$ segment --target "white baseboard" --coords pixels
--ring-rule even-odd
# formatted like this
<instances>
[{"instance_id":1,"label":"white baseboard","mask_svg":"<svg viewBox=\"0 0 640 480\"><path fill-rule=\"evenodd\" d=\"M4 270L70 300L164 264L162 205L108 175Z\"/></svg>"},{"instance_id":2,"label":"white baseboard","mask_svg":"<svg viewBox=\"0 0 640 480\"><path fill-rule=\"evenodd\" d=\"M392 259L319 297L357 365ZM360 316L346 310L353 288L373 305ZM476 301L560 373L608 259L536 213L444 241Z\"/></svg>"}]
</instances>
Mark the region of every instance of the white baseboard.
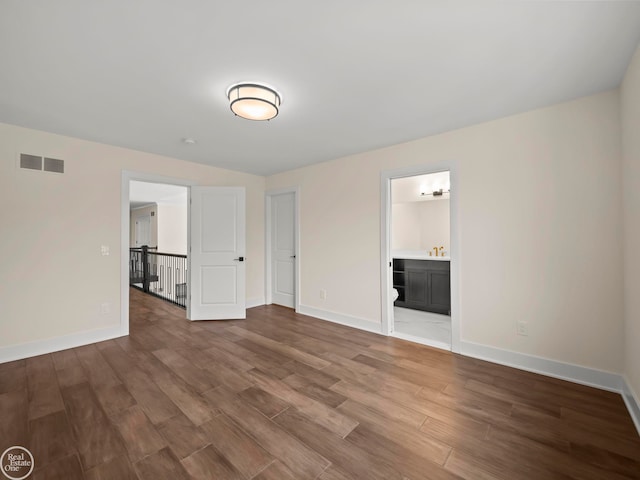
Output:
<instances>
[{"instance_id":1,"label":"white baseboard","mask_svg":"<svg viewBox=\"0 0 640 480\"><path fill-rule=\"evenodd\" d=\"M252 308L264 305L266 304L264 296L259 298L252 298L246 299L246 308Z\"/></svg>"},{"instance_id":2,"label":"white baseboard","mask_svg":"<svg viewBox=\"0 0 640 480\"><path fill-rule=\"evenodd\" d=\"M121 326L116 326L81 332L66 335L17 345L12 345L0 347L0 363L8 362L55 352L124 336Z\"/></svg>"},{"instance_id":3,"label":"white baseboard","mask_svg":"<svg viewBox=\"0 0 640 480\"><path fill-rule=\"evenodd\" d=\"M541 357L510 351L475 343L462 341L460 353L463 355L548 376L561 379L618 393L622 392L623 379L621 375L581 366L557 361Z\"/></svg>"},{"instance_id":4,"label":"white baseboard","mask_svg":"<svg viewBox=\"0 0 640 480\"><path fill-rule=\"evenodd\" d=\"M636 394L633 390L626 376L623 376L623 381L622 396L638 432L640 435L640 400Z\"/></svg>"},{"instance_id":5,"label":"white baseboard","mask_svg":"<svg viewBox=\"0 0 640 480\"><path fill-rule=\"evenodd\" d=\"M347 315L303 305L300 305L297 311L297 313L314 317L320 319L347 326L367 331L372 333L381 334L381 325L378 323L354 316Z\"/></svg>"}]
</instances>

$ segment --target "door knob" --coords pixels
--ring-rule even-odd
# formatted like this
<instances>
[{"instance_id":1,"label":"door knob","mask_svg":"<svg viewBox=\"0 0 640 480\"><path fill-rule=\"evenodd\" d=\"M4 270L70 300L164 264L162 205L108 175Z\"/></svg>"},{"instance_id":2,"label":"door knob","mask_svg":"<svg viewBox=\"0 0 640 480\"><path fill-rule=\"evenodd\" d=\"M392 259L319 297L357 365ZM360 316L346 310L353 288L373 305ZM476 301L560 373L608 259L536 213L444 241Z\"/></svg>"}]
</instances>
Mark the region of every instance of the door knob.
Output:
<instances>
[{"instance_id":1,"label":"door knob","mask_svg":"<svg viewBox=\"0 0 640 480\"><path fill-rule=\"evenodd\" d=\"M292 255L292 256L289 257L291 258L296 258L296 255Z\"/></svg>"},{"instance_id":2,"label":"door knob","mask_svg":"<svg viewBox=\"0 0 640 480\"><path fill-rule=\"evenodd\" d=\"M237 257L239 258L235 258L234 261L244 262L242 261L244 261L244 257Z\"/></svg>"}]
</instances>

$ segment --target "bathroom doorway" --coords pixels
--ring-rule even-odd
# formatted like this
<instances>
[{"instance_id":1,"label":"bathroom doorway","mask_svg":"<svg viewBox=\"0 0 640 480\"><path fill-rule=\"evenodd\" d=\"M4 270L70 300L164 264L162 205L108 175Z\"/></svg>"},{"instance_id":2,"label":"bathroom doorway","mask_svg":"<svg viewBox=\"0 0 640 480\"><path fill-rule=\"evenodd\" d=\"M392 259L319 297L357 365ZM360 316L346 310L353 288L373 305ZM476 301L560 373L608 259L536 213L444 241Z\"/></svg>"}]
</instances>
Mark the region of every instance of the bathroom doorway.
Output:
<instances>
[{"instance_id":1,"label":"bathroom doorway","mask_svg":"<svg viewBox=\"0 0 640 480\"><path fill-rule=\"evenodd\" d=\"M389 176L387 184L384 226L386 230L382 235L386 240L386 273L383 277L383 284L388 284L386 308L388 333L396 337L447 350L452 350L452 311L456 310L452 300L458 296L451 294L458 290L452 286L452 253L455 249L452 243L451 200L452 194L450 170L441 170L410 175Z\"/></svg>"}]
</instances>

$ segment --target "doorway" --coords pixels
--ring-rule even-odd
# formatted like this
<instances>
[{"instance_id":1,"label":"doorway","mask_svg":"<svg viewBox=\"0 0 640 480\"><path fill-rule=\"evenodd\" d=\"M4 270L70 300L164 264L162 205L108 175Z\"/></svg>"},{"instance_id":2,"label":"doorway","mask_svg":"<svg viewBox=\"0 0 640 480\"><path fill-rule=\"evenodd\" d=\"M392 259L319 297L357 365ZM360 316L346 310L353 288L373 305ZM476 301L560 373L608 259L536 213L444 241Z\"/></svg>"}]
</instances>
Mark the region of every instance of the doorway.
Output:
<instances>
[{"instance_id":1,"label":"doorway","mask_svg":"<svg viewBox=\"0 0 640 480\"><path fill-rule=\"evenodd\" d=\"M131 182L145 182L151 184L162 184L186 187L190 187L191 183L185 180L145 173L127 171L123 171L121 179L121 241L120 245L121 251L121 311L120 313L121 323L120 327L122 335L129 335L129 317L130 297L129 293L130 285L130 250L132 241L135 241L135 231L132 231L131 218L131 211L132 207L139 207L142 205L131 203ZM152 242L154 239L150 237L149 241Z\"/></svg>"},{"instance_id":2,"label":"doorway","mask_svg":"<svg viewBox=\"0 0 640 480\"><path fill-rule=\"evenodd\" d=\"M133 181L186 187L187 195L187 241L185 249L196 248L192 244L194 228L199 228L198 237L204 245L200 252L187 251L188 263L187 270L190 275L198 272L202 281L197 291L178 285L177 292L181 295L186 295L186 316L189 320L244 318L246 314L245 277L245 199L246 195L244 187L196 187L190 181L146 173L123 171L121 179L121 294L120 329L121 335L129 335L129 315L130 247L134 233L130 220L130 188ZM233 284L227 282L223 291L210 286L218 285L225 274L234 278ZM195 253L215 253L223 250L221 255L213 255L213 258L199 258ZM235 206L234 215L230 216L230 205ZM194 214L194 204L197 204L199 214ZM181 283L171 279L171 284ZM172 237L171 242L179 240ZM153 237L153 220L151 236Z\"/></svg>"},{"instance_id":3,"label":"doorway","mask_svg":"<svg viewBox=\"0 0 640 480\"><path fill-rule=\"evenodd\" d=\"M186 309L187 270L188 188L171 184L133 181L129 184L130 222L133 237L129 249L130 287L141 289L145 293L155 296Z\"/></svg>"},{"instance_id":4,"label":"doorway","mask_svg":"<svg viewBox=\"0 0 640 480\"><path fill-rule=\"evenodd\" d=\"M298 237L298 188L292 188L267 192L266 199L266 303L279 305L298 310L299 304L298 294L300 257Z\"/></svg>"},{"instance_id":5,"label":"doorway","mask_svg":"<svg viewBox=\"0 0 640 480\"><path fill-rule=\"evenodd\" d=\"M391 245L393 269L392 289L394 302L393 315L393 333L409 339L416 337L434 346L449 350L451 345L450 294L450 230L449 207L450 188L449 171L391 179Z\"/></svg>"},{"instance_id":6,"label":"doorway","mask_svg":"<svg viewBox=\"0 0 640 480\"><path fill-rule=\"evenodd\" d=\"M459 342L458 315L457 200L455 188L455 175L450 165L438 168L412 168L382 173L382 281L383 333L400 338L446 350L457 351Z\"/></svg>"}]
</instances>

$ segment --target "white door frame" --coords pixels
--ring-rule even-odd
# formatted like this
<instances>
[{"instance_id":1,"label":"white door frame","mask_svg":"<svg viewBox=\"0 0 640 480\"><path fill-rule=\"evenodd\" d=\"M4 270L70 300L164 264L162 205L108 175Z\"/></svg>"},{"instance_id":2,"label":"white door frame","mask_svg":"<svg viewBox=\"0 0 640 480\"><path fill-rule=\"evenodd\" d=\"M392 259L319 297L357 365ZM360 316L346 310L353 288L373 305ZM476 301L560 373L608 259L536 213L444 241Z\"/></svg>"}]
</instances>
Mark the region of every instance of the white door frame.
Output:
<instances>
[{"instance_id":1,"label":"white door frame","mask_svg":"<svg viewBox=\"0 0 640 480\"><path fill-rule=\"evenodd\" d=\"M197 183L179 178L168 177L150 173L123 170L121 181L121 302L120 327L121 335L129 335L129 259L130 237L130 181L139 181L183 186L187 187L188 193L188 203L190 199L190 186L197 185ZM187 229L190 230L190 220L188 219Z\"/></svg>"},{"instance_id":2,"label":"white door frame","mask_svg":"<svg viewBox=\"0 0 640 480\"><path fill-rule=\"evenodd\" d=\"M452 161L448 161L430 165L408 167L381 172L381 290L382 334L391 335L391 320L393 316L393 302L391 298L392 280L392 269L388 266L392 262L391 247L391 179L428 174L450 171L450 183L451 187L450 202L450 225L451 245L450 250L451 260L450 264L451 298L451 352L460 353L460 276L459 219L459 195L456 162Z\"/></svg>"},{"instance_id":3,"label":"white door frame","mask_svg":"<svg viewBox=\"0 0 640 480\"><path fill-rule=\"evenodd\" d=\"M295 295L295 310L298 314L300 305L300 265L302 260L300 246L299 223L299 206L300 188L296 186L278 189L268 190L265 197L265 257L266 261L265 270L265 297L267 305L272 304L272 254L271 250L272 220L272 215L271 211L272 203L272 197L281 194L290 193L294 193L294 246L296 258L294 264L294 271L295 279L294 283Z\"/></svg>"}]
</instances>

